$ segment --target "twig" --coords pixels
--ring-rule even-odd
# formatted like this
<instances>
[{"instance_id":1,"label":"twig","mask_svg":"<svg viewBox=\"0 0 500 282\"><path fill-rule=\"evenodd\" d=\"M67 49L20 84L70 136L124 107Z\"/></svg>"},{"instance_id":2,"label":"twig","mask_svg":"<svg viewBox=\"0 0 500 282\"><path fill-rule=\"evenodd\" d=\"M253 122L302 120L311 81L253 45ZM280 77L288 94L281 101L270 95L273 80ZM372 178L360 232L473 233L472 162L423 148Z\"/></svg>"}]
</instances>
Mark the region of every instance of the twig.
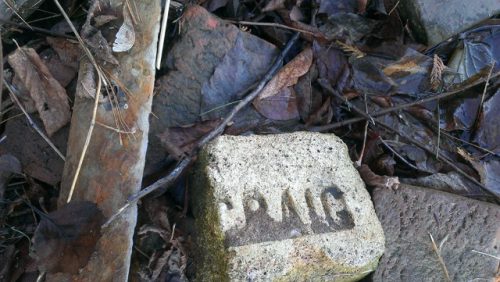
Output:
<instances>
[{"instance_id":1,"label":"twig","mask_svg":"<svg viewBox=\"0 0 500 282\"><path fill-rule=\"evenodd\" d=\"M444 260L441 255L440 250L437 246L431 233L429 233L430 238L432 243L432 247L437 256L441 266L443 270L447 281L451 282L452 281L450 277L445 263Z\"/></svg>"},{"instance_id":2,"label":"twig","mask_svg":"<svg viewBox=\"0 0 500 282\"><path fill-rule=\"evenodd\" d=\"M413 106L437 100L442 99L462 93L463 91L480 84L485 82L487 79L479 79L473 83L463 88L454 90L448 92L444 92L440 94L413 102L408 103L399 105L376 112L370 114L371 117L376 117L380 116L407 108ZM326 125L322 126L318 126L309 128L310 131L319 132L326 131L365 120L368 118L364 117L360 117L344 120L344 121ZM490 79L500 76L500 72L496 72ZM321 79L317 81L321 83Z\"/></svg>"},{"instance_id":3,"label":"twig","mask_svg":"<svg viewBox=\"0 0 500 282\"><path fill-rule=\"evenodd\" d=\"M262 90L277 72L281 66L284 58L299 37L300 33L296 33L292 37L268 71L255 89L240 102L236 105L224 120L220 124L204 137L197 142L196 149L200 148L221 134L237 113L259 95ZM137 193L134 194L129 197L126 204L119 209L115 214L113 214L103 226L104 229L108 225L132 204L151 193L155 191L158 195L164 193L178 178L195 159L194 155L196 151L189 156L183 158L171 172L165 177L160 179Z\"/></svg>"},{"instance_id":4,"label":"twig","mask_svg":"<svg viewBox=\"0 0 500 282\"><path fill-rule=\"evenodd\" d=\"M1 19L0 18L0 23L13 26L20 28L25 29L36 32L57 37L61 37L69 39L77 39L73 36L67 35L68 34L54 32L47 29L31 26L33 27L29 28L23 24L21 24L14 22Z\"/></svg>"},{"instance_id":5,"label":"twig","mask_svg":"<svg viewBox=\"0 0 500 282\"><path fill-rule=\"evenodd\" d=\"M407 165L413 169L418 170L416 171L420 171L422 170L412 164L402 156L394 149L383 139L379 136L379 139L384 146L389 150L403 162Z\"/></svg>"},{"instance_id":6,"label":"twig","mask_svg":"<svg viewBox=\"0 0 500 282\"><path fill-rule=\"evenodd\" d=\"M2 95L1 95L3 92L3 76L4 72L3 57L3 44L1 35L1 31L0 34L0 62L2 62L0 66L0 111L2 108ZM3 113L1 111L0 113L0 120L1 122L2 118Z\"/></svg>"},{"instance_id":7,"label":"twig","mask_svg":"<svg viewBox=\"0 0 500 282\"><path fill-rule=\"evenodd\" d=\"M488 194L492 196L496 199L498 199L498 197L481 183L461 169L451 161L445 157L439 156L438 159L444 162L451 167L456 171L478 186ZM380 120L376 121L375 125L379 125L392 132L393 132L406 139L411 143L421 148L427 152L432 155L435 153L434 151L423 144L412 138L407 137L406 135L402 133ZM350 108L355 112L364 117L362 118L368 120L374 116L376 114L369 115L364 112L355 105L350 104ZM346 99L331 89L331 87L326 87L325 89L330 92L338 99L343 102L347 103ZM442 93L444 94L451 95L452 92Z\"/></svg>"},{"instance_id":8,"label":"twig","mask_svg":"<svg viewBox=\"0 0 500 282\"><path fill-rule=\"evenodd\" d=\"M235 24L247 25L260 26L264 26L275 27L290 30L297 32L315 35L315 33L310 31L305 30L292 27L283 24L266 22L258 22L244 21L224 20L226 21Z\"/></svg>"},{"instance_id":9,"label":"twig","mask_svg":"<svg viewBox=\"0 0 500 282\"><path fill-rule=\"evenodd\" d=\"M21 110L26 117L31 127L33 127L35 130L47 143L56 153L63 161L65 161L65 157L52 142L35 123L27 112L24 107L20 102L15 94L13 89L5 79L4 80L4 84L8 90L10 97Z\"/></svg>"},{"instance_id":10,"label":"twig","mask_svg":"<svg viewBox=\"0 0 500 282\"><path fill-rule=\"evenodd\" d=\"M394 6L389 12L388 15L391 15L398 6L400 2L400 0L398 0L396 4Z\"/></svg>"},{"instance_id":11,"label":"twig","mask_svg":"<svg viewBox=\"0 0 500 282\"><path fill-rule=\"evenodd\" d=\"M161 66L161 62L165 37L167 25L168 15L169 14L170 0L166 0L162 20L160 32L160 35L158 47L158 51L156 64L156 68L159 70Z\"/></svg>"}]
</instances>

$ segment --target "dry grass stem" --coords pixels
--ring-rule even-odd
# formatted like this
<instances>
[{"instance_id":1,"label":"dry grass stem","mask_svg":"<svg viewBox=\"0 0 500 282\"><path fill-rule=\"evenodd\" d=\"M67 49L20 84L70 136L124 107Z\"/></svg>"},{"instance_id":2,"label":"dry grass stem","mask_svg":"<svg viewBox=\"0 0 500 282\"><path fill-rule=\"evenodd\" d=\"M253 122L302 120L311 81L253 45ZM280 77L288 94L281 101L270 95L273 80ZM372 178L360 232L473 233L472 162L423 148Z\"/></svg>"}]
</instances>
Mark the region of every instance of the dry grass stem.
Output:
<instances>
[{"instance_id":1,"label":"dry grass stem","mask_svg":"<svg viewBox=\"0 0 500 282\"><path fill-rule=\"evenodd\" d=\"M28 120L30 126L34 128L35 130L47 143L56 153L63 161L65 161L65 157L64 156L59 150L52 142L34 122L23 106L18 99L13 89L4 78L4 84L6 87L8 91L11 98L15 103L21 110Z\"/></svg>"},{"instance_id":2,"label":"dry grass stem","mask_svg":"<svg viewBox=\"0 0 500 282\"><path fill-rule=\"evenodd\" d=\"M96 117L97 113L97 109L99 104L99 94L101 90L101 86L102 82L100 74L98 77L96 96L94 100L94 105L93 109L91 122L88 131L82 151L78 163L72 182L67 200L67 204L70 202L75 189L78 178L86 152L90 143L91 137L95 124Z\"/></svg>"},{"instance_id":3,"label":"dry grass stem","mask_svg":"<svg viewBox=\"0 0 500 282\"><path fill-rule=\"evenodd\" d=\"M443 270L447 281L451 282L452 281L449 275L449 273L445 264L444 260L441 255L440 250L440 248L442 245L438 248L433 237L431 233L429 233L430 238L432 243L432 247L437 256L441 266ZM443 242L444 244L444 241Z\"/></svg>"},{"instance_id":4,"label":"dry grass stem","mask_svg":"<svg viewBox=\"0 0 500 282\"><path fill-rule=\"evenodd\" d=\"M161 61L163 52L163 48L164 44L168 17L170 4L171 0L166 0L162 21L161 25L159 42L158 47L157 59L156 64L156 68L159 70L161 66Z\"/></svg>"},{"instance_id":5,"label":"dry grass stem","mask_svg":"<svg viewBox=\"0 0 500 282\"><path fill-rule=\"evenodd\" d=\"M483 255L493 258L500 261L500 257L486 253L479 251L475 250L471 250L471 252L477 253Z\"/></svg>"}]
</instances>

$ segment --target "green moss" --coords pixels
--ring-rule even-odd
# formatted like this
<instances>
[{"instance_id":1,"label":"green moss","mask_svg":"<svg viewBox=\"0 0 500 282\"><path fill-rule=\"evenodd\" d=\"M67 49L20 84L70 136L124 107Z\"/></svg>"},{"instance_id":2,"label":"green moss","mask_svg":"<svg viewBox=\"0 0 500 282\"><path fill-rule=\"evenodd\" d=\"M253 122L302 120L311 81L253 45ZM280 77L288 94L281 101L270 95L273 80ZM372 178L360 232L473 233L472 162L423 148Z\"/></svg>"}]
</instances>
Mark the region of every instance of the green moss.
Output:
<instances>
[{"instance_id":1,"label":"green moss","mask_svg":"<svg viewBox=\"0 0 500 282\"><path fill-rule=\"evenodd\" d=\"M360 268L351 267L343 265L332 263L328 258L324 258L324 260L318 263L296 265L293 270L282 277L275 280L276 282L301 281L329 281L344 282L357 281L364 277L377 268L379 258L375 259L370 263Z\"/></svg>"},{"instance_id":2,"label":"green moss","mask_svg":"<svg viewBox=\"0 0 500 282\"><path fill-rule=\"evenodd\" d=\"M198 231L197 244L197 251L195 255L196 271L196 281L229 281L228 270L228 263L229 259L224 246L224 236L219 223L218 204L213 201L214 187L210 185L207 177L206 170L208 160L208 156L202 153L199 157L194 173L191 178L192 188L192 197L193 202L192 206L195 217L195 223Z\"/></svg>"}]
</instances>

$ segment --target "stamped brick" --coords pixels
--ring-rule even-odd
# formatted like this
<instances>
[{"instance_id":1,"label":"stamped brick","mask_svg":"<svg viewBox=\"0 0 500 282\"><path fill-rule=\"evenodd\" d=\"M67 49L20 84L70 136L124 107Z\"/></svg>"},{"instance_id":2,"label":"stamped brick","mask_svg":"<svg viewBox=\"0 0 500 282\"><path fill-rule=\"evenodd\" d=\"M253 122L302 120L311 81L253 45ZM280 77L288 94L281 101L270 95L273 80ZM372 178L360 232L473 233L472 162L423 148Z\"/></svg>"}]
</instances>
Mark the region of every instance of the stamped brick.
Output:
<instances>
[{"instance_id":1,"label":"stamped brick","mask_svg":"<svg viewBox=\"0 0 500 282\"><path fill-rule=\"evenodd\" d=\"M361 179L348 156L346 145L336 135L300 132L298 133L261 136L221 136L202 150L193 177L192 201L199 234L198 247L200 252L197 275L207 281L345 281L360 278L374 270L384 248L384 236L369 196Z\"/></svg>"}]
</instances>

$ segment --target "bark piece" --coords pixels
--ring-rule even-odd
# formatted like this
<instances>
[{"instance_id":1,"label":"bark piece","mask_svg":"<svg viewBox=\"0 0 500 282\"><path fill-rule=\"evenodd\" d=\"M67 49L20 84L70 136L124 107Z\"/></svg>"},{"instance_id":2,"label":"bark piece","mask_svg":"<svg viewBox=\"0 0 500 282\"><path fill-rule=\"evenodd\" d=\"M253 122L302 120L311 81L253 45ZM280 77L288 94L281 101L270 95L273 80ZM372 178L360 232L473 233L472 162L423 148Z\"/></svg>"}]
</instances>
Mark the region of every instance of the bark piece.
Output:
<instances>
[{"instance_id":1,"label":"bark piece","mask_svg":"<svg viewBox=\"0 0 500 282\"><path fill-rule=\"evenodd\" d=\"M127 91L128 100L127 107L116 108L114 113L106 99L98 106L96 122L115 127L115 113L119 113L123 122L131 129L135 129L135 136L121 134L96 124L76 185L72 201L94 201L106 219L113 214L125 203L128 196L140 190L149 130L148 118L150 114L155 74L155 62L159 24L160 2L152 0L137 1L133 11L142 18L134 27L137 36L134 45L128 52L115 54L119 64L115 65L99 61L100 65L108 75L117 92ZM102 234L88 263L78 274L60 273L50 275L49 280L58 281L70 280L75 281L127 281L129 272L134 229L136 224L137 208L134 204L105 229L101 230ZM87 59L82 59L76 93L68 145L68 152L60 192L59 207L66 203L71 185L89 127L94 102L92 89L83 87L84 79L95 77L94 69ZM124 1L118 0L96 1L91 9L86 24L90 24L92 15L99 16L99 12L109 8L121 13ZM96 79L91 82L96 85Z\"/></svg>"}]
</instances>

